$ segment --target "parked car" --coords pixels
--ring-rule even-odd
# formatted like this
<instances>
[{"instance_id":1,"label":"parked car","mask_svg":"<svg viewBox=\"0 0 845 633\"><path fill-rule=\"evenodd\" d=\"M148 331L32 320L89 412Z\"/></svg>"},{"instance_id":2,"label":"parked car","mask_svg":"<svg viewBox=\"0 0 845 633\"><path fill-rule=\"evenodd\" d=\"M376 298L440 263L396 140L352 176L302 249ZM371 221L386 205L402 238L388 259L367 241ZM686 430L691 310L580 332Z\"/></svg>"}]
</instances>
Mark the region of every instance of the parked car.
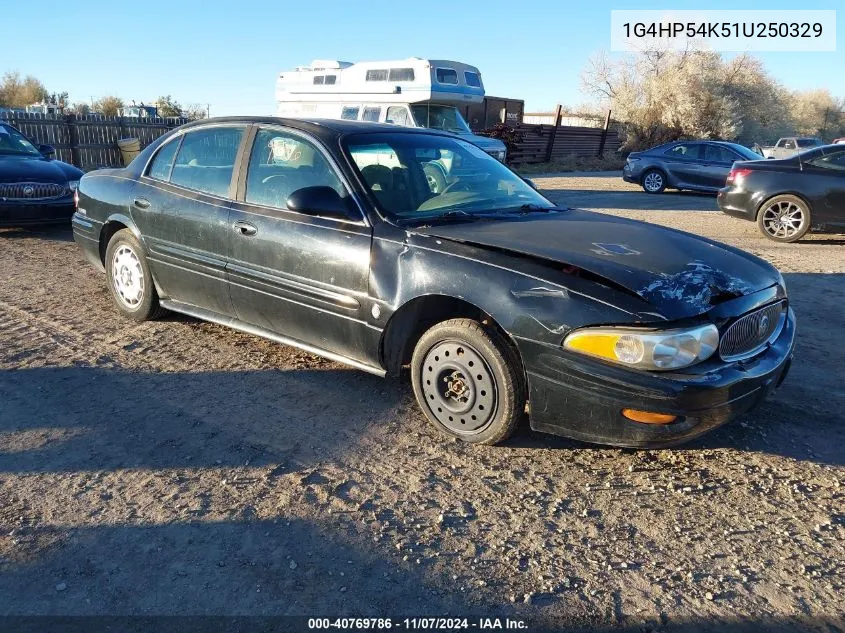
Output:
<instances>
[{"instance_id":1,"label":"parked car","mask_svg":"<svg viewBox=\"0 0 845 633\"><path fill-rule=\"evenodd\" d=\"M728 178L726 187L720 190L717 198L720 209L727 214L747 220L756 221L762 233L771 239L782 242L794 242L800 239L810 230L822 232L845 232L845 144L823 146L785 159L737 163Z\"/></svg>"},{"instance_id":2,"label":"parked car","mask_svg":"<svg viewBox=\"0 0 845 633\"><path fill-rule=\"evenodd\" d=\"M845 144L845 137L841 137L833 140L833 144Z\"/></svg>"},{"instance_id":3,"label":"parked car","mask_svg":"<svg viewBox=\"0 0 845 633\"><path fill-rule=\"evenodd\" d=\"M792 356L795 322L781 274L767 262L735 248L660 226L553 205L512 171L476 146L448 133L371 123L250 118L221 118L187 124L153 142L126 168L90 172L81 179L73 236L89 260L103 271L118 313L140 322L170 309L307 350L378 375L397 375L408 364L414 392L424 414L440 430L469 442L497 443L510 435L527 413L533 429L597 442L627 446L663 446L696 436L752 408L785 378ZM425 166L435 160L448 174L447 187L433 191L425 177Z\"/></svg>"},{"instance_id":4,"label":"parked car","mask_svg":"<svg viewBox=\"0 0 845 633\"><path fill-rule=\"evenodd\" d=\"M763 158L746 147L735 143L720 141L677 141L664 144L642 152L632 152L627 158L623 171L623 179L627 182L640 184L647 193L661 193L667 188L696 191L715 192L723 186L733 163L737 161L753 160Z\"/></svg>"},{"instance_id":5,"label":"parked car","mask_svg":"<svg viewBox=\"0 0 845 633\"><path fill-rule=\"evenodd\" d=\"M779 139L776 145L762 148L763 158L770 159L774 159L787 158L793 155L811 148L820 146L824 143L818 138L804 137L784 137Z\"/></svg>"},{"instance_id":6,"label":"parked car","mask_svg":"<svg viewBox=\"0 0 845 633\"><path fill-rule=\"evenodd\" d=\"M83 172L74 166L54 159L55 149L48 145L36 145L10 124L0 121L0 227L15 227L62 222L69 222L74 210L73 196Z\"/></svg>"}]
</instances>

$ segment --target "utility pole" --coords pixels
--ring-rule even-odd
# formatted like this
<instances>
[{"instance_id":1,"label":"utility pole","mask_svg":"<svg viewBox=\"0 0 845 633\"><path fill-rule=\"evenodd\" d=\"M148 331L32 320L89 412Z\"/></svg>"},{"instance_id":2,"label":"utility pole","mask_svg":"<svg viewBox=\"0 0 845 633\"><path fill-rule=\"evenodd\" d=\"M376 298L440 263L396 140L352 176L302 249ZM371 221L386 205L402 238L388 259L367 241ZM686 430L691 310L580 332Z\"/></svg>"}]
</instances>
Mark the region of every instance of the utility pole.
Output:
<instances>
[{"instance_id":1,"label":"utility pole","mask_svg":"<svg viewBox=\"0 0 845 633\"><path fill-rule=\"evenodd\" d=\"M210 118L210 104L207 104L207 117L205 118Z\"/></svg>"}]
</instances>

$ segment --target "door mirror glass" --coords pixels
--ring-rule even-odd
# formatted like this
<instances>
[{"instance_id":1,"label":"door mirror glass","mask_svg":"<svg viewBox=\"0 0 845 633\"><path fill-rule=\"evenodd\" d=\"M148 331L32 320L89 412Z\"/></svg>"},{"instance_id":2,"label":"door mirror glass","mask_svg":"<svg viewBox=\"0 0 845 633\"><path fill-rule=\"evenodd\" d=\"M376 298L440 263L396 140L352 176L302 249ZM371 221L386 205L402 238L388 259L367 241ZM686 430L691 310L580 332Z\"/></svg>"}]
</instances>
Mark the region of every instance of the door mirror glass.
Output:
<instances>
[{"instance_id":1,"label":"door mirror glass","mask_svg":"<svg viewBox=\"0 0 845 633\"><path fill-rule=\"evenodd\" d=\"M47 144L41 144L38 146L38 150L45 158L51 158L55 157L56 151L55 147L51 145Z\"/></svg>"},{"instance_id":2,"label":"door mirror glass","mask_svg":"<svg viewBox=\"0 0 845 633\"><path fill-rule=\"evenodd\" d=\"M309 186L297 190L291 193L286 202L286 207L292 211L315 216L344 220L352 220L348 199L342 198L333 187L325 186Z\"/></svg>"}]
</instances>

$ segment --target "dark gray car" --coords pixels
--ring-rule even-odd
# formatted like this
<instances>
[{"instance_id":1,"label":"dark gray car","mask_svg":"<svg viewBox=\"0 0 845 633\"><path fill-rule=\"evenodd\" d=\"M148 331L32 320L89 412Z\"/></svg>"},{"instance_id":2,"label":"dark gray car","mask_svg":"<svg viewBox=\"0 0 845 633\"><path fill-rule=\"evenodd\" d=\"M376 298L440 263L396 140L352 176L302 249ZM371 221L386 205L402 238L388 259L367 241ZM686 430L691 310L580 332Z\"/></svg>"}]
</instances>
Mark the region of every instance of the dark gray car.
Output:
<instances>
[{"instance_id":1,"label":"dark gray car","mask_svg":"<svg viewBox=\"0 0 845 633\"><path fill-rule=\"evenodd\" d=\"M640 184L647 193L662 193L666 188L683 189L696 191L715 192L725 185L726 179L735 161L760 160L762 156L739 144L721 141L676 141L652 148L643 152L633 152L628 156L626 164L623 169L623 179L628 182Z\"/></svg>"}]
</instances>

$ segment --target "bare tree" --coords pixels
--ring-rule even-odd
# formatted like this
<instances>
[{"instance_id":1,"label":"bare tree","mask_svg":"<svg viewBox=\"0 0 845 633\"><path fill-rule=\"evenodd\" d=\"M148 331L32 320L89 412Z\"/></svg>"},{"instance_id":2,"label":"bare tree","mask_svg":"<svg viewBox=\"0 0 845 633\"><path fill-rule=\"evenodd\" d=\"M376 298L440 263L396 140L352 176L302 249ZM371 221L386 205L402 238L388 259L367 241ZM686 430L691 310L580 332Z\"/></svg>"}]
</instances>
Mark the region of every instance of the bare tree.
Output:
<instances>
[{"instance_id":1,"label":"bare tree","mask_svg":"<svg viewBox=\"0 0 845 633\"><path fill-rule=\"evenodd\" d=\"M95 103L93 110L105 116L118 116L118 110L124 106L123 100L118 97L112 96L104 96Z\"/></svg>"},{"instance_id":2,"label":"bare tree","mask_svg":"<svg viewBox=\"0 0 845 633\"><path fill-rule=\"evenodd\" d=\"M6 72L0 81L0 106L15 108L22 108L37 102L43 102L49 97L49 93L43 83L34 77L29 75L22 79L18 72Z\"/></svg>"}]
</instances>

